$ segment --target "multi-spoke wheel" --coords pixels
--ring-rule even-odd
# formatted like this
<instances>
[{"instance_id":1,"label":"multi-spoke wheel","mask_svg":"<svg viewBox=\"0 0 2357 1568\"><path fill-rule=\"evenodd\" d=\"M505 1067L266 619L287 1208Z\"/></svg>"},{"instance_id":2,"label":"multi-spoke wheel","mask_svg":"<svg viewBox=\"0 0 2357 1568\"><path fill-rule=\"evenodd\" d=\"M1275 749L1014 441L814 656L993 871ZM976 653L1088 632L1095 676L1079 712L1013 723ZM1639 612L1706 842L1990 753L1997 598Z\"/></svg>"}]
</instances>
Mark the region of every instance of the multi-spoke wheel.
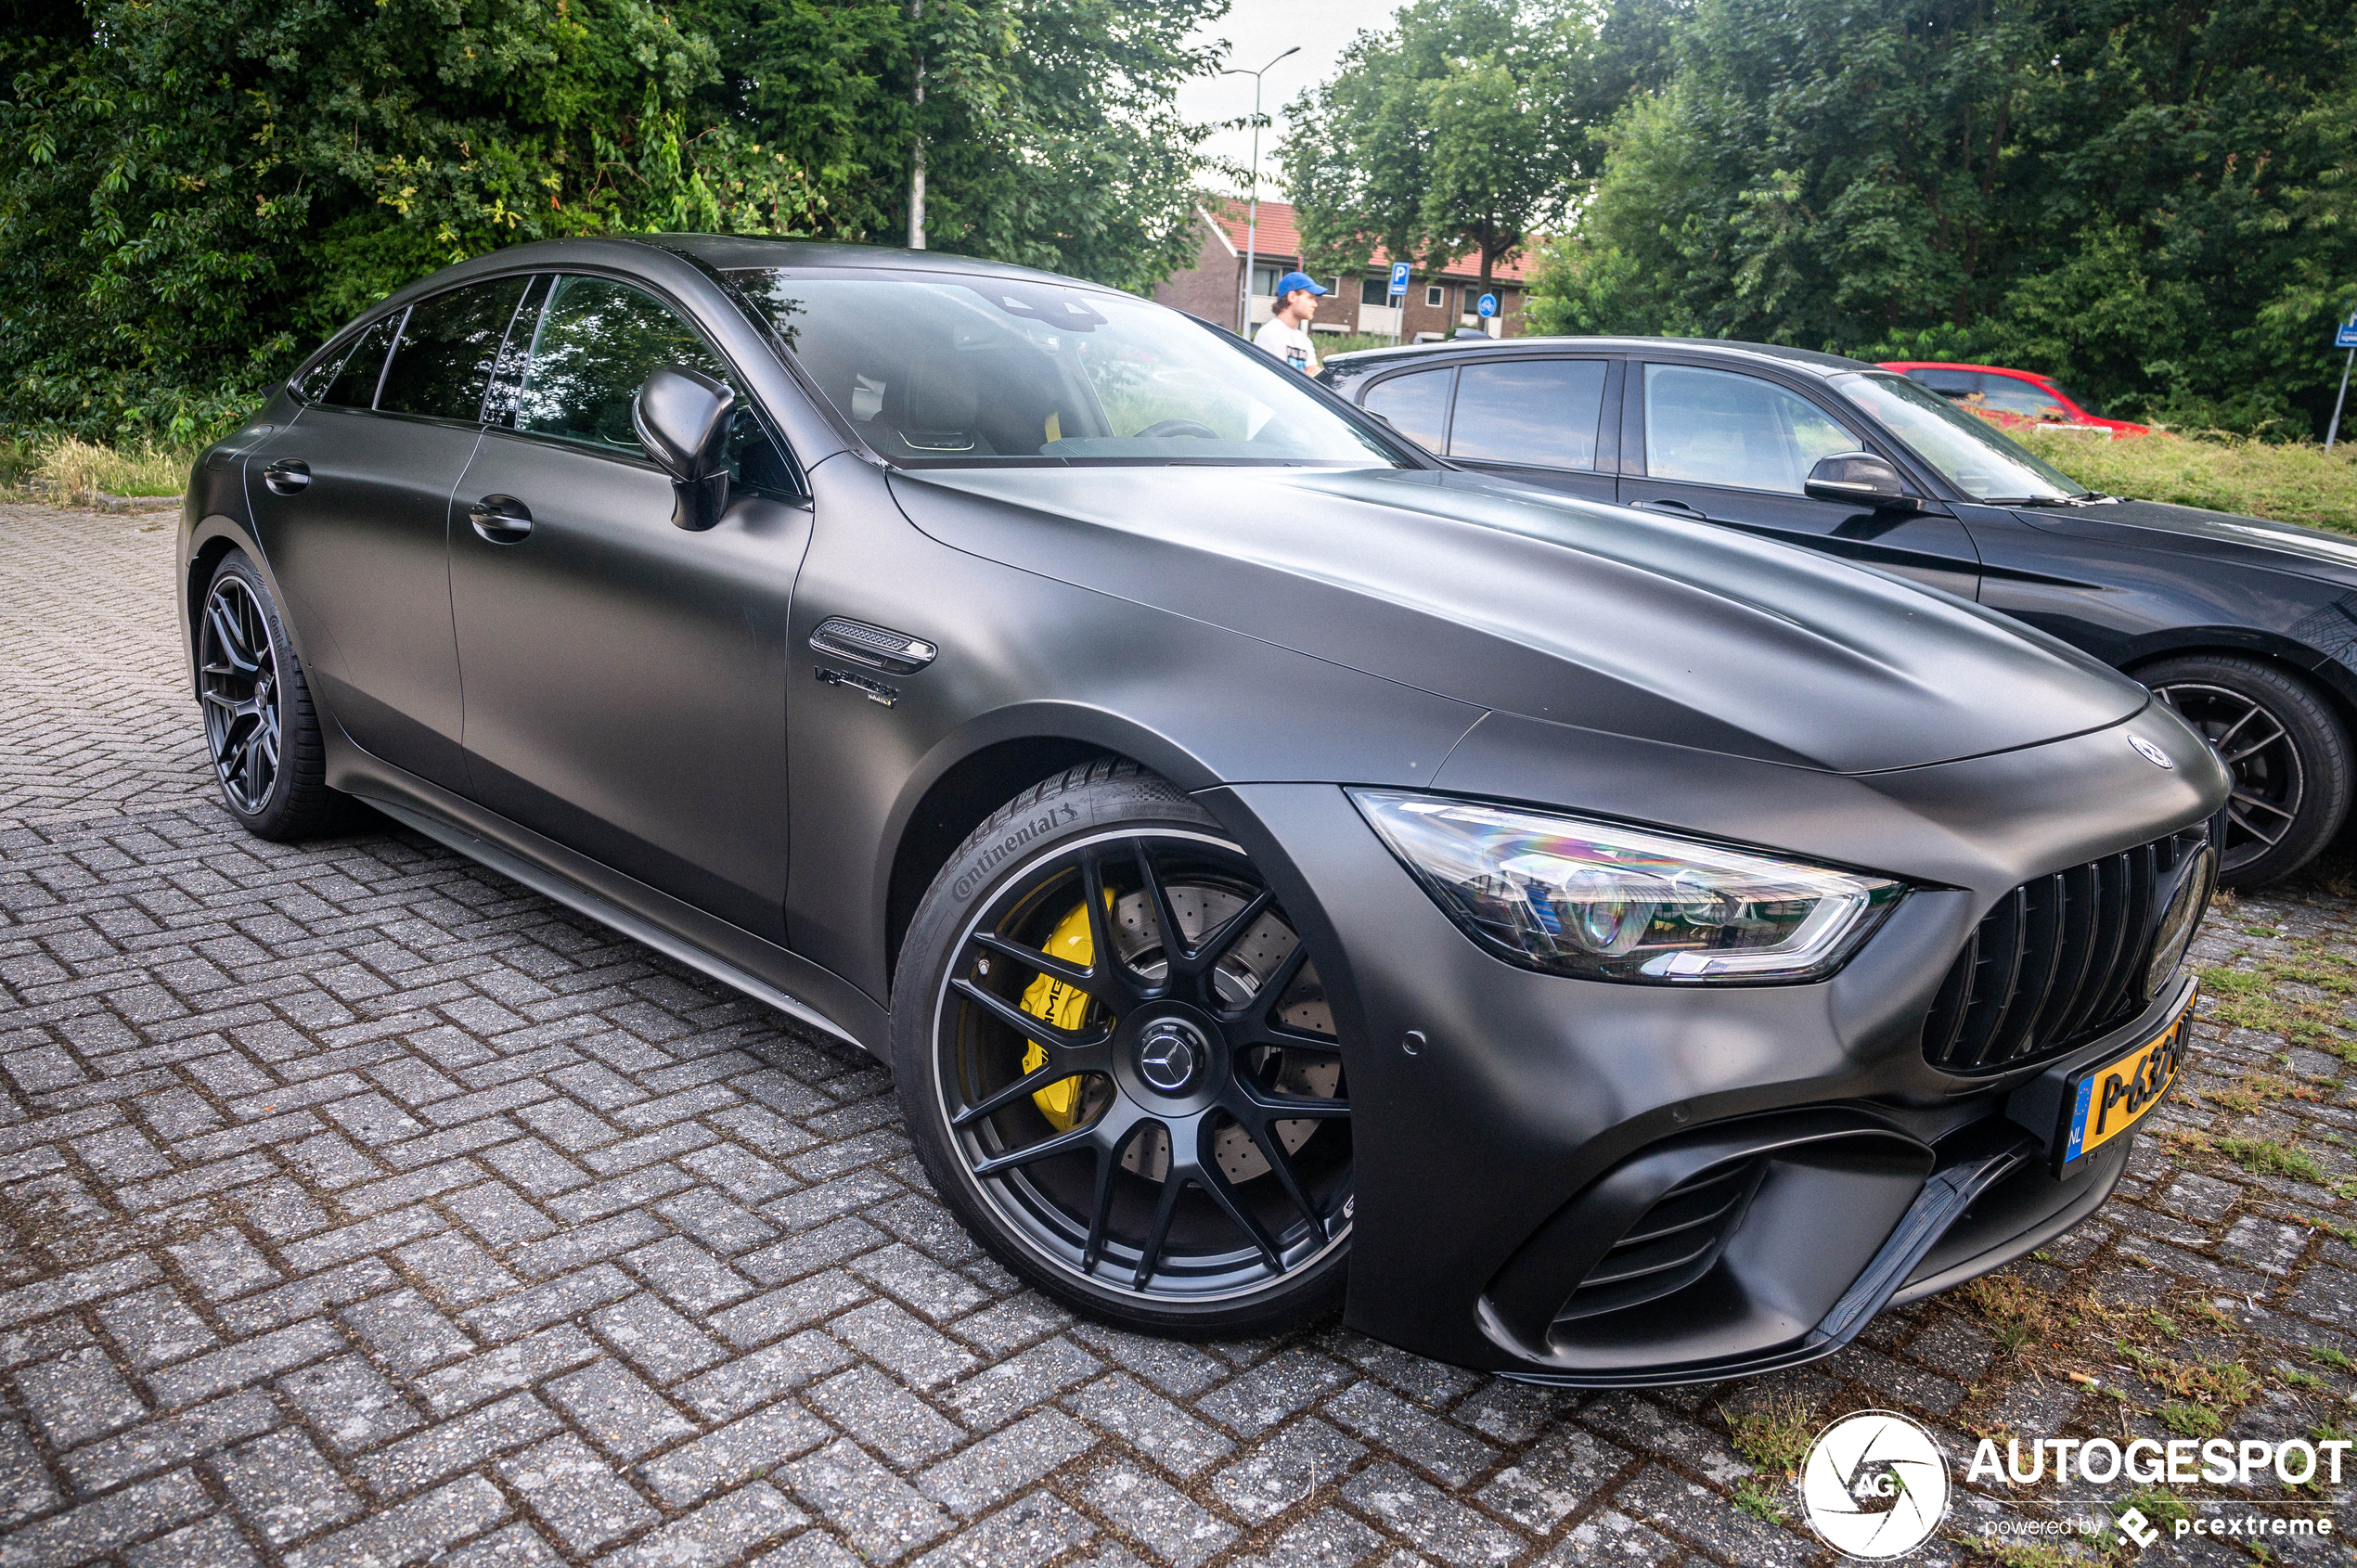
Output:
<instances>
[{"instance_id":1,"label":"multi-spoke wheel","mask_svg":"<svg viewBox=\"0 0 2357 1568\"><path fill-rule=\"evenodd\" d=\"M2280 879L2306 864L2336 834L2346 813L2351 784L2348 739L2325 698L2299 677L2266 662L2235 656L2201 655L2170 660L2137 671L2138 677L2164 702L2209 739L2234 776L2234 790L2226 809L2220 880L2227 885L2247 888Z\"/></svg>"},{"instance_id":2,"label":"multi-spoke wheel","mask_svg":"<svg viewBox=\"0 0 2357 1568\"><path fill-rule=\"evenodd\" d=\"M1296 1319L1336 1300L1352 1214L1350 1107L1341 1044L1311 954L1249 857L1181 792L1126 764L1082 769L1020 797L946 867L912 923L895 995L895 1061L906 1113L934 1181L971 1228L1006 1262L1044 1288L1110 1318L1157 1331L1230 1331Z\"/></svg>"},{"instance_id":3,"label":"multi-spoke wheel","mask_svg":"<svg viewBox=\"0 0 2357 1568\"><path fill-rule=\"evenodd\" d=\"M302 671L264 580L245 555L234 552L222 561L209 586L196 630L199 684L208 750L226 806L252 831L268 838L294 839L320 825L333 798L325 786L319 734Z\"/></svg>"}]
</instances>

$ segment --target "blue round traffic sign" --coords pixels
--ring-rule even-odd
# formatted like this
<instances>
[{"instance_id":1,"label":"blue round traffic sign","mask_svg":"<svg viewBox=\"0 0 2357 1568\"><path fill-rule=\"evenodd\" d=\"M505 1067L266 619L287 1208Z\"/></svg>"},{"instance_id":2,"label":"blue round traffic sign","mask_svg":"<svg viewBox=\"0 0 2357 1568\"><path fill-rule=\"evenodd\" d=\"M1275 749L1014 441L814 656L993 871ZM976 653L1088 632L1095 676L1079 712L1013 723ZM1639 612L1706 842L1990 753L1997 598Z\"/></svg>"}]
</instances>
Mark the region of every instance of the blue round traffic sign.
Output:
<instances>
[{"instance_id":1,"label":"blue round traffic sign","mask_svg":"<svg viewBox=\"0 0 2357 1568\"><path fill-rule=\"evenodd\" d=\"M1476 308L1478 315L1484 318L1494 317L1498 313L1498 300L1494 294L1484 293L1477 302Z\"/></svg>"}]
</instances>

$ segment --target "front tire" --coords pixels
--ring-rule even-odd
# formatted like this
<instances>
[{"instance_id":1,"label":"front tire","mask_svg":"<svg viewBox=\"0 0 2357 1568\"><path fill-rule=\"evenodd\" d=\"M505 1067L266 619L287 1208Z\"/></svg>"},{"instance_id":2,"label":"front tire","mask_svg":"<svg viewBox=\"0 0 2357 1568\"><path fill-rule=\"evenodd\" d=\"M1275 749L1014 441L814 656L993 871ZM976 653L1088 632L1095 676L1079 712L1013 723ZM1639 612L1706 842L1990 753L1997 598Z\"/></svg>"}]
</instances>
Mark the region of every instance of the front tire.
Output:
<instances>
[{"instance_id":1,"label":"front tire","mask_svg":"<svg viewBox=\"0 0 2357 1568\"><path fill-rule=\"evenodd\" d=\"M2204 654L2166 660L2137 670L2137 678L2210 741L2235 776L2221 858L2221 884L2239 891L2259 887L2289 876L2311 861L2338 833L2349 809L2351 782L2351 741L2330 702L2304 679L2270 662L2242 656Z\"/></svg>"},{"instance_id":2,"label":"front tire","mask_svg":"<svg viewBox=\"0 0 2357 1568\"><path fill-rule=\"evenodd\" d=\"M979 828L935 878L908 929L893 993L894 1068L906 1123L934 1188L985 1248L1030 1284L1089 1315L1134 1330L1180 1336L1268 1332L1330 1313L1341 1301L1353 1206L1349 1107L1344 1055L1314 963L1263 876L1210 815L1173 786L1127 762L1098 762L1027 790Z\"/></svg>"},{"instance_id":3,"label":"front tire","mask_svg":"<svg viewBox=\"0 0 2357 1568\"><path fill-rule=\"evenodd\" d=\"M199 679L208 749L225 805L248 831L265 839L290 842L316 833L331 819L338 797L325 783L324 743L303 669L264 577L244 553L234 550L222 559L207 589L197 628Z\"/></svg>"}]
</instances>

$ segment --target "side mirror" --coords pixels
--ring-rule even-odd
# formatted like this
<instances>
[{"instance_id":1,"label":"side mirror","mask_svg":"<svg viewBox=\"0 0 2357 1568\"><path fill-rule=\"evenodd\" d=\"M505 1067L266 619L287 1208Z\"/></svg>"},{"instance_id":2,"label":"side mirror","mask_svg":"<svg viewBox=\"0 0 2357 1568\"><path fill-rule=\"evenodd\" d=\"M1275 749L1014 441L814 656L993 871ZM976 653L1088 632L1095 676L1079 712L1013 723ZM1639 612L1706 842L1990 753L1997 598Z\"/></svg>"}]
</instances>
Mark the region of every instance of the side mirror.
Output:
<instances>
[{"instance_id":1,"label":"side mirror","mask_svg":"<svg viewBox=\"0 0 2357 1568\"><path fill-rule=\"evenodd\" d=\"M1819 460L1808 475L1804 489L1809 497L1828 501L1861 503L1879 508L1902 505L1911 500L1900 473L1887 460L1865 451L1833 454Z\"/></svg>"},{"instance_id":2,"label":"side mirror","mask_svg":"<svg viewBox=\"0 0 2357 1568\"><path fill-rule=\"evenodd\" d=\"M638 392L633 406L633 428L649 456L673 477L675 491L674 523L685 530L702 531L716 524L727 500L726 444L736 405L735 393L725 384L701 372L679 366L664 366L651 371Z\"/></svg>"}]
</instances>

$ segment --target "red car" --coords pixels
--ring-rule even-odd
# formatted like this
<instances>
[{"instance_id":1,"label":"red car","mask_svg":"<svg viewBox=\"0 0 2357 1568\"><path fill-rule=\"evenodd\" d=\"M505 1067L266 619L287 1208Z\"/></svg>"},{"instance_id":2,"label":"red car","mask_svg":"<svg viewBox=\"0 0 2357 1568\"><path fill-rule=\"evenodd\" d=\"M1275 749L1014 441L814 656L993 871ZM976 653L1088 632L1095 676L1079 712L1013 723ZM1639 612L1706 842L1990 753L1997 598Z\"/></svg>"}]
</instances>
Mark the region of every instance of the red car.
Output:
<instances>
[{"instance_id":1,"label":"red car","mask_svg":"<svg viewBox=\"0 0 2357 1568\"><path fill-rule=\"evenodd\" d=\"M1939 362L1885 362L1879 367L1900 373L1950 399L1994 413L2003 418L2099 429L2116 436L2149 434L2150 426L2106 418L2047 377L2023 370L1997 366Z\"/></svg>"}]
</instances>

